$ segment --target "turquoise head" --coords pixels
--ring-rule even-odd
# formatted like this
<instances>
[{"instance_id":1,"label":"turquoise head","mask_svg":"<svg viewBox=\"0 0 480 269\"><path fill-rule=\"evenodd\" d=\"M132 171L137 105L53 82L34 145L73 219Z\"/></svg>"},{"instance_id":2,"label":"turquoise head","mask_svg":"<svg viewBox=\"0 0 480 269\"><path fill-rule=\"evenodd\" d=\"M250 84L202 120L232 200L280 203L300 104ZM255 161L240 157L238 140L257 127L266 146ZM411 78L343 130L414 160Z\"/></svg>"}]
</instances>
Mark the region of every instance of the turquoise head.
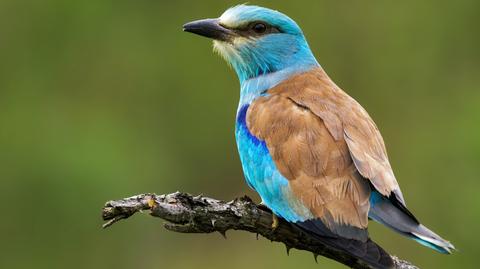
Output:
<instances>
[{"instance_id":1,"label":"turquoise head","mask_svg":"<svg viewBox=\"0 0 480 269\"><path fill-rule=\"evenodd\" d=\"M218 18L194 21L184 25L184 31L190 32L214 39L214 49L233 67L237 74L241 84L249 80L273 73L289 74L298 71L307 70L319 66L311 51L302 31L295 21L284 14L277 11L257 6L241 5L230 8Z\"/></svg>"}]
</instances>

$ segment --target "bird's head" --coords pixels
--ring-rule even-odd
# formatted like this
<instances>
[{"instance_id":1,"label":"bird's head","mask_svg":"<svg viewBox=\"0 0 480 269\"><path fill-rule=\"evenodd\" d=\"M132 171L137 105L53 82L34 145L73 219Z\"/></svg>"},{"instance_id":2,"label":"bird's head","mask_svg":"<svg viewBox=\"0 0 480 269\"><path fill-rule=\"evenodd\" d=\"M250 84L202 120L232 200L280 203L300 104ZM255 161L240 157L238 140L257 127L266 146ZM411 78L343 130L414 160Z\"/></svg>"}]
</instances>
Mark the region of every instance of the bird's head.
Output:
<instances>
[{"instance_id":1,"label":"bird's head","mask_svg":"<svg viewBox=\"0 0 480 269\"><path fill-rule=\"evenodd\" d=\"M306 69L318 65L306 41L301 29L291 18L277 11L257 6L240 5L231 8L224 12L219 18L199 20L188 23L183 26L184 31L214 39L214 48L235 70L241 82L252 78L286 69Z\"/></svg>"}]
</instances>

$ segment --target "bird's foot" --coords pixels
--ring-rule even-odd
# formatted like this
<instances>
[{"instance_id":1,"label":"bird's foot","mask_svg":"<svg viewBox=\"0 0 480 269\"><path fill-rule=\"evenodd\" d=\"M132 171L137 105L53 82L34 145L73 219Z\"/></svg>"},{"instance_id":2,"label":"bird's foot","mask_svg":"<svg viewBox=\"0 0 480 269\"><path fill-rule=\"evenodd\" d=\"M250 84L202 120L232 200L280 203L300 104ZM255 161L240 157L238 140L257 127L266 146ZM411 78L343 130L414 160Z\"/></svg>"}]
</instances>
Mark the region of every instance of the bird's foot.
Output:
<instances>
[{"instance_id":1,"label":"bird's foot","mask_svg":"<svg viewBox=\"0 0 480 269\"><path fill-rule=\"evenodd\" d=\"M276 215L272 213L272 224L271 226L273 231L274 231L278 228L279 224L279 220L277 216Z\"/></svg>"},{"instance_id":2,"label":"bird's foot","mask_svg":"<svg viewBox=\"0 0 480 269\"><path fill-rule=\"evenodd\" d=\"M276 229L279 225L279 221L278 217L274 214L272 210L262 202L263 203L258 204L257 207L262 210L270 212L272 215L272 221L271 228L272 226L272 231L276 230Z\"/></svg>"}]
</instances>

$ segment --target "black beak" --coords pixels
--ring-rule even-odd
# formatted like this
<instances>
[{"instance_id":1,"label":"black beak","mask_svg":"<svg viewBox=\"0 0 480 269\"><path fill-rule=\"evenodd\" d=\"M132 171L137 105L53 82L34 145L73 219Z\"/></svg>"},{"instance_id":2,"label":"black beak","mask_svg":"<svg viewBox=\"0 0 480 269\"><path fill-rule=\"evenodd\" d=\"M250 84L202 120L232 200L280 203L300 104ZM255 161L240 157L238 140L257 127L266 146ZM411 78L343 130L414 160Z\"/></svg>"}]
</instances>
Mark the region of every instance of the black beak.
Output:
<instances>
[{"instance_id":1,"label":"black beak","mask_svg":"<svg viewBox=\"0 0 480 269\"><path fill-rule=\"evenodd\" d=\"M232 31L220 25L218 19L202 19L204 20L199 20L187 23L183 27L183 31L192 33L217 40L224 41L229 41L233 35Z\"/></svg>"}]
</instances>

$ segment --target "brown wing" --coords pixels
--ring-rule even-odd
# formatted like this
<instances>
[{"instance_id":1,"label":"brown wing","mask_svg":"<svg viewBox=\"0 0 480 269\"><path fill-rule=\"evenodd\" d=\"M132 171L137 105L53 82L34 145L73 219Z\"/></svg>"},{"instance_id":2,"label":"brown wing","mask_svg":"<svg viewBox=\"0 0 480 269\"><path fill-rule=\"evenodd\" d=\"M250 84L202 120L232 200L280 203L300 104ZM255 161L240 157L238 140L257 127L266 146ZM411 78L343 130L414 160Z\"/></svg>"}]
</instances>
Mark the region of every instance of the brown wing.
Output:
<instances>
[{"instance_id":1,"label":"brown wing","mask_svg":"<svg viewBox=\"0 0 480 269\"><path fill-rule=\"evenodd\" d=\"M272 94L267 97L259 97L250 107L247 114L247 125L251 133L260 139L265 141L272 157L281 174L289 180L289 184L295 196L301 200L305 206L333 232L344 237L366 240L366 233L358 233L358 229L366 229L368 222L368 216L370 188L367 181L359 174L350 155L347 144L343 139L335 140L322 119L306 107L300 106L289 98L279 94Z\"/></svg>"},{"instance_id":2,"label":"brown wing","mask_svg":"<svg viewBox=\"0 0 480 269\"><path fill-rule=\"evenodd\" d=\"M383 139L377 127L368 114L359 103L342 91L326 74L320 67L311 71L295 76L272 89L268 92L274 95L279 95L288 98L299 105L307 108L320 118L322 119L326 127L330 133L337 142L343 141L347 144L351 158L352 158L356 167L361 175L369 180L382 195L389 196L393 191L399 200L404 204L403 198L388 159Z\"/></svg>"}]
</instances>

